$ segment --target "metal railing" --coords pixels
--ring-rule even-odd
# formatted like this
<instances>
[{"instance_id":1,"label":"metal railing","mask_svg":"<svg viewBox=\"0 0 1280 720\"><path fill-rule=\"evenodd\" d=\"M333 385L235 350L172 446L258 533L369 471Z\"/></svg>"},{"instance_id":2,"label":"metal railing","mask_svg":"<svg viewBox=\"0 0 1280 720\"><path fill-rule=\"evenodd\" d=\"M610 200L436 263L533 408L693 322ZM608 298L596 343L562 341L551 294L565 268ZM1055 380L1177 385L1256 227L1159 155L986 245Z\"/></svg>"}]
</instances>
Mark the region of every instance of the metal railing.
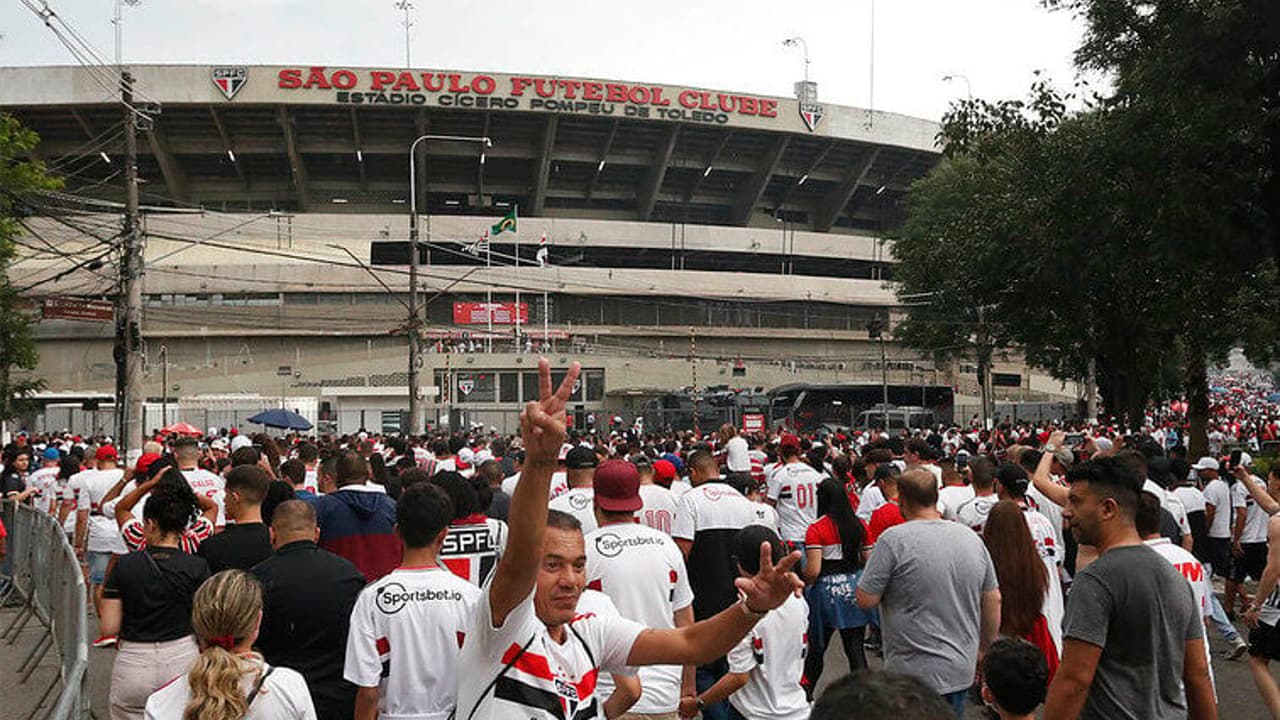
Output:
<instances>
[{"instance_id":1,"label":"metal railing","mask_svg":"<svg viewBox=\"0 0 1280 720\"><path fill-rule=\"evenodd\" d=\"M88 662L86 583L78 561L62 527L49 515L31 507L6 501L0 504L0 514L8 533L8 552L6 560L12 578L5 600L18 599L21 605L17 614L0 635L0 640L12 645L33 619L45 630L16 671L22 674L20 684L26 683L51 649L59 654L59 670L26 719L34 719L60 683L62 691L43 717L53 720L89 718L89 699L86 685Z\"/></svg>"}]
</instances>

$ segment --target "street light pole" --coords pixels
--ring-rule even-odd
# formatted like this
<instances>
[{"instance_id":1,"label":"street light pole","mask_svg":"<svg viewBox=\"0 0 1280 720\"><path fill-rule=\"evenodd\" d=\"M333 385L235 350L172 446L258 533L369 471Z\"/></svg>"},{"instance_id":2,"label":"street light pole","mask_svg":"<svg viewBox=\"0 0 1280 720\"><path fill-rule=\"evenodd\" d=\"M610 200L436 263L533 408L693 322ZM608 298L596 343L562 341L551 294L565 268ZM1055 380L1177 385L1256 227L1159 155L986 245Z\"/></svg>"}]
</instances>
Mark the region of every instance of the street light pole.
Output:
<instances>
[{"instance_id":1,"label":"street light pole","mask_svg":"<svg viewBox=\"0 0 1280 720\"><path fill-rule=\"evenodd\" d=\"M409 359L408 364L408 383L410 426L410 434L417 434L423 431L425 424L425 416L421 398L420 359L420 321L418 316L419 224L416 183L416 153L419 144L432 140L480 143L485 148L493 147L490 138L484 137L441 135L423 135L416 138L409 146L410 221L409 225L410 255L409 299L408 308L409 317L406 329L408 336Z\"/></svg>"},{"instance_id":2,"label":"street light pole","mask_svg":"<svg viewBox=\"0 0 1280 720\"><path fill-rule=\"evenodd\" d=\"M942 79L945 82L952 82L956 80L961 80L965 83L968 100L972 100L973 97L971 81L965 74L949 74L943 76Z\"/></svg>"},{"instance_id":3,"label":"street light pole","mask_svg":"<svg viewBox=\"0 0 1280 720\"><path fill-rule=\"evenodd\" d=\"M806 101L811 100L808 96L809 90L809 70L810 60L806 42L803 37L799 36L785 39L782 43L784 47L795 47L799 46L802 50L803 56L803 62L804 96L799 99Z\"/></svg>"},{"instance_id":4,"label":"street light pole","mask_svg":"<svg viewBox=\"0 0 1280 720\"><path fill-rule=\"evenodd\" d=\"M405 33L405 66L406 70L411 68L410 41L410 29L413 25L410 14L414 6L407 0L401 0L395 3L396 8L403 11L404 17L402 23Z\"/></svg>"}]
</instances>

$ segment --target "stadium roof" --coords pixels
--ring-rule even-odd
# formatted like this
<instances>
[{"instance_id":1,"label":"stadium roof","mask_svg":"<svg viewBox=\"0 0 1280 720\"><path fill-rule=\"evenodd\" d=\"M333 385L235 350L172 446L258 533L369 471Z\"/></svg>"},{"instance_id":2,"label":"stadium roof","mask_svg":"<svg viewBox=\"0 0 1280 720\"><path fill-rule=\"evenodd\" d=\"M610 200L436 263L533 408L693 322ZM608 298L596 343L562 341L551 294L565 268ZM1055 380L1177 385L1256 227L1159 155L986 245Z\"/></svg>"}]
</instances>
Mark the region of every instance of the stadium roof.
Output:
<instances>
[{"instance_id":1,"label":"stadium roof","mask_svg":"<svg viewBox=\"0 0 1280 720\"><path fill-rule=\"evenodd\" d=\"M823 232L836 228L874 231L896 223L901 193L938 161L935 123L904 116L792 99L637 83L466 72L367 68L192 66L133 66L137 104L153 116L138 139L144 204L210 207L226 211L269 209L338 212L394 212L407 209L409 144L421 134L491 137L492 148L469 142L429 141L420 162L420 209L431 214L499 215L515 204L523 216L578 217L742 226L782 220ZM0 108L17 116L43 137L35 154L68 179L69 192L111 199L120 199L124 112L109 81L81 67L0 68Z\"/></svg>"}]
</instances>

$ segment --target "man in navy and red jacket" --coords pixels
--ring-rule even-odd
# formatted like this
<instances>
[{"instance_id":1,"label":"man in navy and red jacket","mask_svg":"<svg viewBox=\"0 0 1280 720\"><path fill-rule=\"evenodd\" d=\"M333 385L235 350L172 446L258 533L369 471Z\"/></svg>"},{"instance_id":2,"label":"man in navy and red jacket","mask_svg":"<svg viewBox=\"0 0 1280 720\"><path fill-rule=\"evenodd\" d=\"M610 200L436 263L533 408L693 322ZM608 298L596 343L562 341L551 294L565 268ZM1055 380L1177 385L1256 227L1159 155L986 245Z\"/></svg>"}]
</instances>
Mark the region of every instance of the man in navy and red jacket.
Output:
<instances>
[{"instance_id":1,"label":"man in navy and red jacket","mask_svg":"<svg viewBox=\"0 0 1280 720\"><path fill-rule=\"evenodd\" d=\"M314 505L320 530L319 546L352 562L365 577L366 582L373 582L397 568L401 558L401 545L394 532L396 505L381 486L371 483L368 462L358 452L346 451L338 457L336 465L337 491L309 500Z\"/></svg>"}]
</instances>

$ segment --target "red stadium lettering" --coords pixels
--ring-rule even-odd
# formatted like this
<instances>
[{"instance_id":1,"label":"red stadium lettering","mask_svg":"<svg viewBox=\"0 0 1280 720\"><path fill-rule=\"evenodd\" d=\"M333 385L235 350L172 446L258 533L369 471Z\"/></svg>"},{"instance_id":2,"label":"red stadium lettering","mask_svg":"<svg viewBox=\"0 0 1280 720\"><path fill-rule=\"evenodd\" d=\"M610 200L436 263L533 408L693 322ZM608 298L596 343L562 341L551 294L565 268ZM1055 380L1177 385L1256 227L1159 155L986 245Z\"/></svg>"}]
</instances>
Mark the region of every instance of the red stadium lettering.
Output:
<instances>
[{"instance_id":1,"label":"red stadium lettering","mask_svg":"<svg viewBox=\"0 0 1280 720\"><path fill-rule=\"evenodd\" d=\"M412 73L408 72L401 72L394 85L391 89L395 91L417 91L421 89Z\"/></svg>"},{"instance_id":2,"label":"red stadium lettering","mask_svg":"<svg viewBox=\"0 0 1280 720\"><path fill-rule=\"evenodd\" d=\"M556 91L556 84L554 80L540 78L535 81L535 90L539 97L548 98L555 97Z\"/></svg>"},{"instance_id":3,"label":"red stadium lettering","mask_svg":"<svg viewBox=\"0 0 1280 720\"><path fill-rule=\"evenodd\" d=\"M337 88L344 90L354 88L358 81L356 74L349 70L341 70L334 73L332 77L332 84Z\"/></svg>"},{"instance_id":4,"label":"red stadium lettering","mask_svg":"<svg viewBox=\"0 0 1280 720\"><path fill-rule=\"evenodd\" d=\"M672 102L668 99L663 97L663 88L658 86L650 87L652 99L651 104L658 106L669 106Z\"/></svg>"},{"instance_id":5,"label":"red stadium lettering","mask_svg":"<svg viewBox=\"0 0 1280 720\"><path fill-rule=\"evenodd\" d=\"M488 95L493 93L496 87L496 83L492 77L485 75L477 75L472 80L471 86L474 93L482 95Z\"/></svg>"},{"instance_id":6,"label":"red stadium lettering","mask_svg":"<svg viewBox=\"0 0 1280 720\"><path fill-rule=\"evenodd\" d=\"M370 89L376 91L383 90L387 85L391 84L396 80L396 76L393 72L385 71L371 71L371 84Z\"/></svg>"},{"instance_id":7,"label":"red stadium lettering","mask_svg":"<svg viewBox=\"0 0 1280 720\"><path fill-rule=\"evenodd\" d=\"M745 115L756 115L758 111L758 102L756 98L747 96L739 97L739 104L738 113Z\"/></svg>"},{"instance_id":8,"label":"red stadium lettering","mask_svg":"<svg viewBox=\"0 0 1280 720\"><path fill-rule=\"evenodd\" d=\"M628 101L627 88L625 85L613 83L605 83L606 101L617 103L624 103Z\"/></svg>"},{"instance_id":9,"label":"red stadium lettering","mask_svg":"<svg viewBox=\"0 0 1280 720\"><path fill-rule=\"evenodd\" d=\"M314 87L322 89L331 89L331 84L325 74L325 67L311 67L307 79L302 86L303 89L310 89Z\"/></svg>"},{"instance_id":10,"label":"red stadium lettering","mask_svg":"<svg viewBox=\"0 0 1280 720\"><path fill-rule=\"evenodd\" d=\"M635 86L629 89L628 97L630 102L637 104L649 104L651 97L650 88L643 86Z\"/></svg>"},{"instance_id":11,"label":"red stadium lettering","mask_svg":"<svg viewBox=\"0 0 1280 720\"><path fill-rule=\"evenodd\" d=\"M681 106L687 108L696 108L698 104L698 92L690 90L686 90L679 93L678 100Z\"/></svg>"},{"instance_id":12,"label":"red stadium lettering","mask_svg":"<svg viewBox=\"0 0 1280 720\"><path fill-rule=\"evenodd\" d=\"M581 84L583 89L582 96L584 100L595 101L603 100L603 87L602 83L596 82L585 82Z\"/></svg>"},{"instance_id":13,"label":"red stadium lettering","mask_svg":"<svg viewBox=\"0 0 1280 720\"><path fill-rule=\"evenodd\" d=\"M513 77L511 80L511 88L510 95L520 97L518 96L523 96L525 89L534 82L532 78L524 77Z\"/></svg>"},{"instance_id":14,"label":"red stadium lettering","mask_svg":"<svg viewBox=\"0 0 1280 720\"><path fill-rule=\"evenodd\" d=\"M564 91L564 97L567 99L576 99L578 90L582 85L582 81L570 80L563 80L558 82Z\"/></svg>"},{"instance_id":15,"label":"red stadium lettering","mask_svg":"<svg viewBox=\"0 0 1280 720\"><path fill-rule=\"evenodd\" d=\"M445 81L444 76L438 76L433 73L423 73L422 80L422 88L427 91L434 92L439 92L444 89ZM432 80L435 77L439 82L433 85Z\"/></svg>"},{"instance_id":16,"label":"red stadium lettering","mask_svg":"<svg viewBox=\"0 0 1280 720\"><path fill-rule=\"evenodd\" d=\"M462 75L457 74L451 74L448 76L449 80L449 93L465 93L470 92L470 88L468 84L461 82Z\"/></svg>"},{"instance_id":17,"label":"red stadium lettering","mask_svg":"<svg viewBox=\"0 0 1280 720\"><path fill-rule=\"evenodd\" d=\"M761 99L758 114L762 117L777 117L777 100Z\"/></svg>"},{"instance_id":18,"label":"red stadium lettering","mask_svg":"<svg viewBox=\"0 0 1280 720\"><path fill-rule=\"evenodd\" d=\"M301 70L297 69L282 69L278 76L278 87L282 89L295 89L300 88L302 83L301 76Z\"/></svg>"}]
</instances>

